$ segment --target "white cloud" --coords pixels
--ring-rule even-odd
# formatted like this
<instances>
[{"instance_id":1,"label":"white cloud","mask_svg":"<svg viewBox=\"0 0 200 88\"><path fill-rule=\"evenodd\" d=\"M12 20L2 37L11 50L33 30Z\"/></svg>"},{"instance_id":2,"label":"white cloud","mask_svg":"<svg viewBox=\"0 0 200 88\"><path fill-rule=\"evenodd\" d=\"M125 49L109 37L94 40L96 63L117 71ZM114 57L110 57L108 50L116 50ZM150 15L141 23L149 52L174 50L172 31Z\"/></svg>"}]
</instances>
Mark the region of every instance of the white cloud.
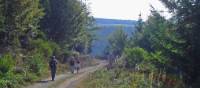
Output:
<instances>
[{"instance_id":1,"label":"white cloud","mask_svg":"<svg viewBox=\"0 0 200 88\"><path fill-rule=\"evenodd\" d=\"M157 9L162 10L166 10L162 4L157 0L90 0L86 1L89 3L90 10L92 14L94 17L107 18L122 19L137 20L140 12L142 13L142 17L143 19L147 19L147 18L150 13L150 4L151 4Z\"/></svg>"}]
</instances>

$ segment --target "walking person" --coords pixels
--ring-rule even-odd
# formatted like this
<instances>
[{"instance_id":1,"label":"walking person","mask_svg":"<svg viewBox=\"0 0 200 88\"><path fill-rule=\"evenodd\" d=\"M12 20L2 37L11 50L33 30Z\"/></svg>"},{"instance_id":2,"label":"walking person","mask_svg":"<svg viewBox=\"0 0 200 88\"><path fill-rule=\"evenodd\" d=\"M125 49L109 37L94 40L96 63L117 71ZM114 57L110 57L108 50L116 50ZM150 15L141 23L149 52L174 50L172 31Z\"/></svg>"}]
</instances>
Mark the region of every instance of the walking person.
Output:
<instances>
[{"instance_id":1,"label":"walking person","mask_svg":"<svg viewBox=\"0 0 200 88\"><path fill-rule=\"evenodd\" d=\"M75 67L78 74L81 66L80 65L80 61L78 57L76 57L76 60Z\"/></svg>"},{"instance_id":2,"label":"walking person","mask_svg":"<svg viewBox=\"0 0 200 88\"><path fill-rule=\"evenodd\" d=\"M49 64L51 71L51 73L52 81L56 80L55 79L56 71L57 67L57 63L58 63L55 56L52 56L51 60L50 60Z\"/></svg>"},{"instance_id":3,"label":"walking person","mask_svg":"<svg viewBox=\"0 0 200 88\"><path fill-rule=\"evenodd\" d=\"M75 61L74 57L75 56L71 57L69 62L70 68L72 75L74 73L75 65Z\"/></svg>"}]
</instances>

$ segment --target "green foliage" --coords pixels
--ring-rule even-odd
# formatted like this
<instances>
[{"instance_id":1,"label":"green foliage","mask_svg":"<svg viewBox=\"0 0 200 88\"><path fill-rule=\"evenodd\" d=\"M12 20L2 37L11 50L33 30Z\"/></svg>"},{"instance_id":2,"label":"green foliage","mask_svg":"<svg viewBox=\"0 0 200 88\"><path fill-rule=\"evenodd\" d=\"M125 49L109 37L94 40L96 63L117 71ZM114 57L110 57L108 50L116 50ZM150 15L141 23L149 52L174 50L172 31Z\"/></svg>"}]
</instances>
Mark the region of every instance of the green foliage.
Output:
<instances>
[{"instance_id":1,"label":"green foliage","mask_svg":"<svg viewBox=\"0 0 200 88\"><path fill-rule=\"evenodd\" d=\"M135 68L136 66L137 65L143 62L143 61L148 59L149 57L148 51L147 53L144 49L140 48L134 48L130 49L132 48L129 48L125 49L124 55L126 56L124 57L126 62L126 67L129 68Z\"/></svg>"},{"instance_id":2,"label":"green foliage","mask_svg":"<svg viewBox=\"0 0 200 88\"><path fill-rule=\"evenodd\" d=\"M24 83L23 79L23 75L17 75L12 72L8 72L8 73L3 76L5 77L2 77L1 81L0 79L0 86L3 86L5 88L17 88L21 86L19 85Z\"/></svg>"},{"instance_id":3,"label":"green foliage","mask_svg":"<svg viewBox=\"0 0 200 88\"><path fill-rule=\"evenodd\" d=\"M60 45L63 49L63 50L66 49L71 48L69 49L76 48L86 48L84 47L88 48L88 42L91 43L90 38L91 37L87 30L88 30L92 21L91 17L89 15L88 9L84 3L78 0L46 0L42 2L43 6L44 7L47 14L45 16L41 23L42 31L44 31L48 38L48 39L53 41Z\"/></svg>"},{"instance_id":4,"label":"green foliage","mask_svg":"<svg viewBox=\"0 0 200 88\"><path fill-rule=\"evenodd\" d=\"M168 86L164 85L164 82L162 81L156 82L156 79L154 79L153 73L149 74L138 72L130 72L126 70L118 69L109 70L102 69L104 70L97 71L89 76L87 80L84 80L80 88L169 88ZM181 84L176 84L180 86L173 86L173 88L182 88Z\"/></svg>"},{"instance_id":5,"label":"green foliage","mask_svg":"<svg viewBox=\"0 0 200 88\"><path fill-rule=\"evenodd\" d=\"M5 86L11 88L18 88L23 84L26 82L30 82L37 79L38 77L42 75L42 73L46 73L48 69L48 66L45 61L44 57L45 56L38 52L36 53L34 53L33 56L26 56L26 60L25 58L23 64L19 64L24 66L19 68L23 71L19 73L15 71L17 67L18 68L20 67L15 65L16 61L8 54L3 56L0 60L0 72L0 76L2 79L0 81L1 82L0 84L1 86Z\"/></svg>"},{"instance_id":6,"label":"green foliage","mask_svg":"<svg viewBox=\"0 0 200 88\"><path fill-rule=\"evenodd\" d=\"M123 30L121 26L119 26L117 30L112 33L108 38L109 45L106 51L113 54L113 55L118 56L116 55L121 56L122 53L125 47L127 40L127 36Z\"/></svg>"},{"instance_id":7,"label":"green foliage","mask_svg":"<svg viewBox=\"0 0 200 88\"><path fill-rule=\"evenodd\" d=\"M74 46L73 44L74 49L79 52L82 53L87 54L88 52L89 54L91 50L90 49L92 45L91 46L93 39L93 37L91 33L93 32L91 32L92 30L91 31L87 30L82 30L77 37L78 38L76 38L73 40L75 44Z\"/></svg>"},{"instance_id":8,"label":"green foliage","mask_svg":"<svg viewBox=\"0 0 200 88\"><path fill-rule=\"evenodd\" d=\"M48 66L45 61L45 59L41 53L35 53L32 57L28 58L27 63L28 64L28 68L27 68L30 72L35 74L39 76L43 73L46 73L47 69L47 65Z\"/></svg>"},{"instance_id":9,"label":"green foliage","mask_svg":"<svg viewBox=\"0 0 200 88\"><path fill-rule=\"evenodd\" d=\"M2 41L1 46L4 45L4 47L9 45L19 47L20 45L19 41L21 41L20 38L21 36L32 37L32 33L36 33L38 28L38 24L43 15L44 15L43 10L44 9L40 8L40 4L39 1L41 0L33 0L35 1L29 0L1 0L1 7L2 7L0 11L2 11L1 16L0 14L1 22L1 29L5 30L2 33L1 39Z\"/></svg>"},{"instance_id":10,"label":"green foliage","mask_svg":"<svg viewBox=\"0 0 200 88\"><path fill-rule=\"evenodd\" d=\"M1 57L0 58L0 77L4 76L3 75L3 74L7 74L6 73L13 70L15 62L11 55L10 54L6 54Z\"/></svg>"},{"instance_id":11,"label":"green foliage","mask_svg":"<svg viewBox=\"0 0 200 88\"><path fill-rule=\"evenodd\" d=\"M172 14L173 15L171 19L166 19L162 16L160 15L159 11L156 11L153 7L152 9L152 13L149 17L147 21L142 26L140 25L136 28L141 29L143 30L141 31L137 31L130 40L128 46L129 47L140 47L142 48L149 53L150 53L151 58L147 61L156 66L156 68L160 69L165 70L167 74L173 73L174 75L178 75L183 77L183 79L188 86L188 87L192 87L196 88L199 81L199 73L200 75L199 66L199 59L200 50L199 46L200 46L199 40L200 40L199 30L200 26L199 21L199 12L200 2L195 0L160 0L169 10Z\"/></svg>"},{"instance_id":12,"label":"green foliage","mask_svg":"<svg viewBox=\"0 0 200 88\"><path fill-rule=\"evenodd\" d=\"M174 17L173 17L176 27L176 35L178 35L184 42L178 47L182 47L179 49L184 53L178 57L180 58L176 58L181 60L173 60L178 66L179 64L178 68L184 72L184 79L188 81L185 82L190 86L194 87L194 88L198 86L192 86L198 84L199 78L200 78L199 73L200 75L199 65L200 67L199 61L200 60L196 58L200 58L200 47L199 49L200 43L200 39L199 30L200 26L199 17L200 12L199 11L200 6L200 2L195 0L177 0L179 1L173 0L161 0L166 7L172 12Z\"/></svg>"},{"instance_id":13,"label":"green foliage","mask_svg":"<svg viewBox=\"0 0 200 88\"><path fill-rule=\"evenodd\" d=\"M77 48L77 49L81 47L81 52L88 53L91 45L92 40L92 36L89 32L93 29L92 25L93 19L89 16L89 12L85 4L79 0L18 0L0 0L0 55L3 55L0 58L0 87L7 88L20 88L20 86L26 82L30 82L35 81L40 77L47 73L48 68L48 64L50 56L55 55L59 58L64 53L70 53L71 49ZM9 52L11 54L5 54Z\"/></svg>"},{"instance_id":14,"label":"green foliage","mask_svg":"<svg viewBox=\"0 0 200 88\"><path fill-rule=\"evenodd\" d=\"M23 84L24 83L23 79L23 75L14 74L13 69L14 71L15 62L13 58L10 54L7 54L3 55L0 59L0 78L1 76L0 83L0 87L5 88L18 88L19 86L19 84Z\"/></svg>"},{"instance_id":15,"label":"green foliage","mask_svg":"<svg viewBox=\"0 0 200 88\"><path fill-rule=\"evenodd\" d=\"M26 84L24 83L29 82L35 80L37 78L34 74L30 73L17 74L11 71L7 73L2 77L1 76L0 83L0 87L7 88L18 88L22 86L20 85Z\"/></svg>"},{"instance_id":16,"label":"green foliage","mask_svg":"<svg viewBox=\"0 0 200 88\"><path fill-rule=\"evenodd\" d=\"M169 62L169 60L164 56L163 56L161 52L154 52L156 53L151 53L150 56L152 56L148 59L146 60L156 65L158 65L158 69L160 67L161 69L163 65L167 65Z\"/></svg>"},{"instance_id":17,"label":"green foliage","mask_svg":"<svg viewBox=\"0 0 200 88\"><path fill-rule=\"evenodd\" d=\"M40 39L36 39L38 40L33 40L31 43L32 46L31 47L35 49L35 52L38 52L42 54L46 57L49 58L55 51L55 53L59 51L60 50L58 45L52 42L47 41Z\"/></svg>"},{"instance_id":18,"label":"green foliage","mask_svg":"<svg viewBox=\"0 0 200 88\"><path fill-rule=\"evenodd\" d=\"M85 81L85 83L84 87L87 88L116 88L116 84L115 86L111 83L113 83L112 77L113 73L105 70L104 68L103 70L97 71L93 74L88 77L88 80ZM92 80L94 81L91 81Z\"/></svg>"},{"instance_id":19,"label":"green foliage","mask_svg":"<svg viewBox=\"0 0 200 88\"><path fill-rule=\"evenodd\" d=\"M0 82L0 86L3 88L6 88L8 83L8 81L6 80L2 80L1 78Z\"/></svg>"},{"instance_id":20,"label":"green foliage","mask_svg":"<svg viewBox=\"0 0 200 88\"><path fill-rule=\"evenodd\" d=\"M124 51L125 57L127 53L130 57L127 58L130 59L134 58L132 62L133 65L133 61L135 66L137 63L137 69L139 72L152 73L159 73L156 75L161 75L175 73L175 74L172 75L180 75L176 73L174 72L178 72L180 71L176 69L178 65L174 65L174 60L175 62L177 58L182 55L182 52L179 45L182 45L180 44L185 42L179 38L176 34L174 29L175 27L173 23L169 20L167 20L163 17L154 9L153 9L151 14L146 22L144 22L143 26L138 28L142 28L141 31L136 31L129 41L128 47L129 51ZM126 61L126 66L127 64L127 63L131 63L131 61ZM138 46L139 48L139 49L137 48ZM132 48L132 52L131 50Z\"/></svg>"},{"instance_id":21,"label":"green foliage","mask_svg":"<svg viewBox=\"0 0 200 88\"><path fill-rule=\"evenodd\" d=\"M162 69L167 68L164 66L167 66L168 60L160 53L162 52L150 53L146 51L142 48L135 47L137 48L129 48L125 49L124 53L124 57L123 57L125 61L125 64L126 68L133 69L137 68L137 70L144 71L153 71L158 69Z\"/></svg>"}]
</instances>

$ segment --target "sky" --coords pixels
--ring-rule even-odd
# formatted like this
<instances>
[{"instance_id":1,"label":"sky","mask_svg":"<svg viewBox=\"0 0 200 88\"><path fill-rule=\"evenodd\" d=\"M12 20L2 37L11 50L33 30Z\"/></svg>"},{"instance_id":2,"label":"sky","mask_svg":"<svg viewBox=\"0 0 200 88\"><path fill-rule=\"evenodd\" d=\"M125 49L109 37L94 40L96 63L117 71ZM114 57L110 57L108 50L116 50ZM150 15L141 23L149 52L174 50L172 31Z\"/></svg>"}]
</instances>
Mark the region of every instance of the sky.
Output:
<instances>
[{"instance_id":1,"label":"sky","mask_svg":"<svg viewBox=\"0 0 200 88\"><path fill-rule=\"evenodd\" d=\"M131 20L137 20L139 16L137 16L141 13L142 14L142 18L145 20L147 19L149 14L150 14L150 5L154 6L156 9L161 10L167 11L167 10L164 6L159 0L87 0L87 3L92 16L100 18L120 19ZM163 15L168 17L168 14L164 13L163 14Z\"/></svg>"}]
</instances>

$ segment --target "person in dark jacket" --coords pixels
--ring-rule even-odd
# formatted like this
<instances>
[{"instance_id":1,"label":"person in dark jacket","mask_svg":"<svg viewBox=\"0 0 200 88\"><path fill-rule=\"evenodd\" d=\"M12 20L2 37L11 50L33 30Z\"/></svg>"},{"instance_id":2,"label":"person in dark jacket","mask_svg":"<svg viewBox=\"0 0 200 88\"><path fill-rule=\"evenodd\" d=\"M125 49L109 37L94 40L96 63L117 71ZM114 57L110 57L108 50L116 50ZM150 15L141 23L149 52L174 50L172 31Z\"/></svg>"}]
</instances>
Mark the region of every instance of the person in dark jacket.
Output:
<instances>
[{"instance_id":1,"label":"person in dark jacket","mask_svg":"<svg viewBox=\"0 0 200 88\"><path fill-rule=\"evenodd\" d=\"M54 81L56 73L57 65L58 62L57 61L55 56L53 56L50 61L49 64L51 71L52 81Z\"/></svg>"},{"instance_id":2,"label":"person in dark jacket","mask_svg":"<svg viewBox=\"0 0 200 88\"><path fill-rule=\"evenodd\" d=\"M74 57L71 57L69 62L70 68L72 75L74 73L75 65L75 61Z\"/></svg>"}]
</instances>

